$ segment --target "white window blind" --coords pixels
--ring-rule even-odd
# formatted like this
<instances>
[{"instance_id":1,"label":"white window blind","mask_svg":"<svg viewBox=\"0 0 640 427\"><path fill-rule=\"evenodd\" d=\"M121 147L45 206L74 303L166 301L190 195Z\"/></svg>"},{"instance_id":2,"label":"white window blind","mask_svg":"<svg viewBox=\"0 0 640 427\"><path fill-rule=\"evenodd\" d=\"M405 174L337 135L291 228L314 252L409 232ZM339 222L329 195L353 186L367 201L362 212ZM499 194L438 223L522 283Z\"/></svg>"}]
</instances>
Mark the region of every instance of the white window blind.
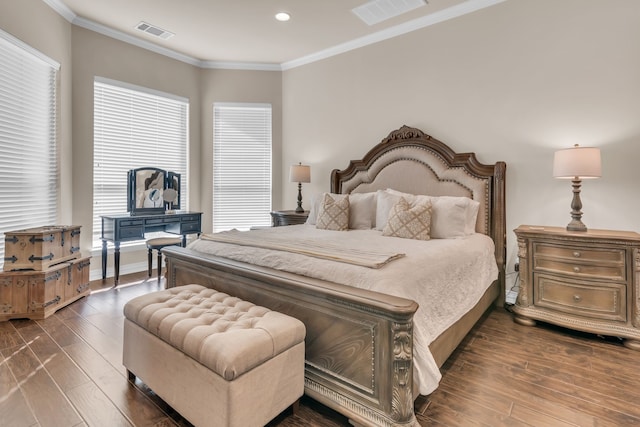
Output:
<instances>
[{"instance_id":1,"label":"white window blind","mask_svg":"<svg viewBox=\"0 0 640 427\"><path fill-rule=\"evenodd\" d=\"M58 64L10 35L0 31L0 184L0 239L4 240L4 232L14 230L55 224L57 220L58 186L58 168L56 138L56 92ZM4 245L0 245L0 265L4 262Z\"/></svg>"},{"instance_id":2,"label":"white window blind","mask_svg":"<svg viewBox=\"0 0 640 427\"><path fill-rule=\"evenodd\" d=\"M214 103L213 177L213 232L233 229L246 230L254 226L270 226L271 196L271 153L272 143L271 104L252 104Z\"/></svg>"},{"instance_id":3,"label":"white window blind","mask_svg":"<svg viewBox=\"0 0 640 427\"><path fill-rule=\"evenodd\" d=\"M94 82L94 123L93 244L94 248L101 247L101 216L127 212L127 170L142 167L156 167L181 174L181 209L186 209L188 205L188 123L189 105L187 99L173 95L103 78L96 78Z\"/></svg>"}]
</instances>

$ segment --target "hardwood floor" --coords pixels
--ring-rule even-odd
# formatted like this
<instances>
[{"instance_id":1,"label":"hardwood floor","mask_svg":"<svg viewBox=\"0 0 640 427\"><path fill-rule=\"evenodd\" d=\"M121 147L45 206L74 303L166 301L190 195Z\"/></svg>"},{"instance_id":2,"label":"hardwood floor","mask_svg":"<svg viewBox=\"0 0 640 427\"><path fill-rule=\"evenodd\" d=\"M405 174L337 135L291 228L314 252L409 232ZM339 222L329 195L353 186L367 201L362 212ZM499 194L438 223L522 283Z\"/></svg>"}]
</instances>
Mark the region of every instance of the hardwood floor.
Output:
<instances>
[{"instance_id":1,"label":"hardwood floor","mask_svg":"<svg viewBox=\"0 0 640 427\"><path fill-rule=\"evenodd\" d=\"M623 347L616 339L606 339L550 326L526 327L513 323L507 310L496 309L483 318L443 367L441 386L429 396L420 396L416 402L417 417L422 426L622 426L640 425L640 353ZM164 288L154 278L147 280L146 273L122 277L120 286L114 290L109 282L92 282L93 293L41 321L15 320L0 323L0 426L186 426L190 425L137 379L135 385L128 382L121 362L123 317L122 308L128 300L138 295ZM349 426L345 418L310 399L304 397L297 415L285 411L268 426Z\"/></svg>"}]
</instances>

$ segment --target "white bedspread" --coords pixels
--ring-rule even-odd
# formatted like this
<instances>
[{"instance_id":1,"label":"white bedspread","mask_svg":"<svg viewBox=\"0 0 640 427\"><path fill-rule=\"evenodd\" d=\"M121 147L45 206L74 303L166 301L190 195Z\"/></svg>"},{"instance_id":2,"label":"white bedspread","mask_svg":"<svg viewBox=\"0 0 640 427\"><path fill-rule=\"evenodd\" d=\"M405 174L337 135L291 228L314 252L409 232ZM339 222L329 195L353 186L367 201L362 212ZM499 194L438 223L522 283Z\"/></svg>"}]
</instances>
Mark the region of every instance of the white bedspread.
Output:
<instances>
[{"instance_id":1,"label":"white bedspread","mask_svg":"<svg viewBox=\"0 0 640 427\"><path fill-rule=\"evenodd\" d=\"M273 233L288 235L290 239L302 238L322 241L362 250L374 247L407 255L392 261L380 269L372 269L351 264L314 258L304 255L202 240L198 240L190 244L189 248L201 252L315 278L411 299L420 305L414 317L414 375L419 385L420 394L428 394L437 388L441 375L428 347L430 343L474 306L489 286L498 276L493 242L488 236L477 234L462 238L422 241L383 236L379 230L359 230L339 231L319 230L310 225L283 226L250 231L267 235Z\"/></svg>"}]
</instances>

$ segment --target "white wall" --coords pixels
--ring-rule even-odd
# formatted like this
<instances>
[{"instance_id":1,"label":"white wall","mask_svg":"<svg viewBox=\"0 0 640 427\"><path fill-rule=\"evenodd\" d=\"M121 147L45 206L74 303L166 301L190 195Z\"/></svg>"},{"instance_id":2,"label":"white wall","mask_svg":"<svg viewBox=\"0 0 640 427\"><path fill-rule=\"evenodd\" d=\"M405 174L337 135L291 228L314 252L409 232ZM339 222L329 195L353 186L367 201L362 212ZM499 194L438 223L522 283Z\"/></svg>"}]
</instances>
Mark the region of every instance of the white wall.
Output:
<instances>
[{"instance_id":1,"label":"white wall","mask_svg":"<svg viewBox=\"0 0 640 427\"><path fill-rule=\"evenodd\" d=\"M571 182L552 179L553 151L577 144L602 148L603 178L582 183L583 220L588 227L640 231L640 224L633 213L640 209L638 156L640 152L640 2L633 0L511 0L452 20L318 62L283 72L283 202L287 208L295 207L296 185L287 181L285 173L289 165L301 161L312 166L312 182L303 186L306 202L314 192L328 191L330 170L346 168L350 159L358 159L390 132L404 124L422 129L460 152L476 152L481 162L507 161L507 193L508 271L512 271L517 252L512 230L521 224L565 226L570 221Z\"/></svg>"}]
</instances>

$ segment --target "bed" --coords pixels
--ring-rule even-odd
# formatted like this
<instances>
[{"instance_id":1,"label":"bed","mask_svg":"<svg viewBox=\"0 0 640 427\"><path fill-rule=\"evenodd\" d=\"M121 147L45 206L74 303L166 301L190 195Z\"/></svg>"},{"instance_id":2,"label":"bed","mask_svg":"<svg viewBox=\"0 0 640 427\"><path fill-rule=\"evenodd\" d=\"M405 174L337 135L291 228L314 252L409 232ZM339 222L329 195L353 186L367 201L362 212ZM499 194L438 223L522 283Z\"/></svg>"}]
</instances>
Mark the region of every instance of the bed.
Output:
<instances>
[{"instance_id":1,"label":"bed","mask_svg":"<svg viewBox=\"0 0 640 427\"><path fill-rule=\"evenodd\" d=\"M356 265L360 258L333 265L330 272L312 274L296 270L304 264L315 270L316 263L325 262L318 254L331 247L329 242L313 253L287 253L288 263L280 261L252 263L247 254L251 252L262 253L270 248L249 248L238 242L206 242L201 238L186 248L172 247L163 251L167 260L167 287L196 283L208 286L301 319L306 327L305 394L347 416L353 425L390 426L417 426L413 405L414 400L421 391L425 394L435 388L430 376L418 371L427 365L441 366L485 311L504 302L505 282L505 163L481 164L473 153L456 153L443 143L415 128L404 126L392 132L359 160L350 162L346 169L332 171L329 194L348 194L354 199L375 193L377 202L391 193L394 197L419 198L428 195L435 201L451 198L469 198L476 205L475 228L470 235L454 239L432 239L426 244L461 253L460 244L468 246L477 241L484 245L489 241L494 272L482 279L481 289L467 292L475 295L444 329L430 332L438 335L425 338L424 321L429 301L415 302L420 297L411 292L391 291L373 284L371 266ZM381 271L418 270L410 248L376 242L373 256L398 256L374 268ZM319 239L313 223L259 231L261 236L278 232L283 246L295 240L295 235L302 236L299 248ZM328 235L368 239L376 232L367 230L323 231ZM229 255L220 248L209 249L211 244L230 247L235 255ZM418 277L444 277L438 272L421 272ZM376 239L410 240L381 236L378 229ZM404 279L396 281L398 290L405 287ZM334 246L346 245L345 240L334 240ZM373 245L364 239L359 245ZM416 246L422 243L411 242L409 246ZM461 258L458 264L469 264ZM461 281L455 276L450 282Z\"/></svg>"}]
</instances>

